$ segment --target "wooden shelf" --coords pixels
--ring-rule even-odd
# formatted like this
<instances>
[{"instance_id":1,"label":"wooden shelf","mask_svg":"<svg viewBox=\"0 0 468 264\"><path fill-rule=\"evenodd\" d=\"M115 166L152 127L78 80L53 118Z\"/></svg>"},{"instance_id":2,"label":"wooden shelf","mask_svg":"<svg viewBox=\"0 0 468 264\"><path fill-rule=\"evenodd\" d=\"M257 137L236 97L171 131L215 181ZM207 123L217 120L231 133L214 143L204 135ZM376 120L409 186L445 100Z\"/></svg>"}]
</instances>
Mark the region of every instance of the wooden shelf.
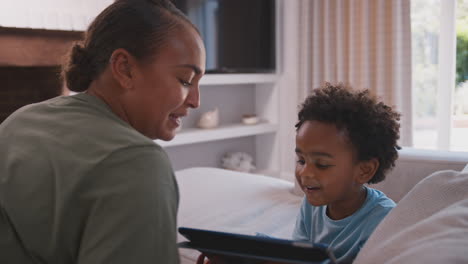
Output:
<instances>
[{"instance_id":1,"label":"wooden shelf","mask_svg":"<svg viewBox=\"0 0 468 264\"><path fill-rule=\"evenodd\" d=\"M269 83L273 83L277 81L278 77L276 73L270 73L260 74L254 73L256 74L207 74L203 76L200 82L200 85L215 85L238 84L252 84Z\"/></svg>"},{"instance_id":2,"label":"wooden shelf","mask_svg":"<svg viewBox=\"0 0 468 264\"><path fill-rule=\"evenodd\" d=\"M238 124L232 124L223 126L213 129L202 129L196 128L184 129L177 133L174 139L170 141L155 140L155 142L162 146L162 147L177 146L196 143L206 142L240 137L257 135L269 133L273 133L277 131L278 127L277 125L268 123L262 123L254 125L245 125L240 123Z\"/></svg>"}]
</instances>

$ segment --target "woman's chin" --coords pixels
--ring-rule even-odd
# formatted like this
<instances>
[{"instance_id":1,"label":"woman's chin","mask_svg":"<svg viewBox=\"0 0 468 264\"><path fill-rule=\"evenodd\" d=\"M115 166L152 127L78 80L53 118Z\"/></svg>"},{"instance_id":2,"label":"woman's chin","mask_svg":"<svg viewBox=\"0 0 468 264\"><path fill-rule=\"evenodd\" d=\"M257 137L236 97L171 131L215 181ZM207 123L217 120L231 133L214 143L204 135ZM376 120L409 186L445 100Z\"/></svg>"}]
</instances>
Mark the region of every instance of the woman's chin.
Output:
<instances>
[{"instance_id":1,"label":"woman's chin","mask_svg":"<svg viewBox=\"0 0 468 264\"><path fill-rule=\"evenodd\" d=\"M169 131L167 131L163 133L157 138L164 141L170 141L175 137L176 133L175 129Z\"/></svg>"},{"instance_id":2,"label":"woman's chin","mask_svg":"<svg viewBox=\"0 0 468 264\"><path fill-rule=\"evenodd\" d=\"M176 133L175 129L169 129L164 131L158 130L160 131L153 131L153 133L143 133L144 135L153 140L156 140L169 141L173 139L175 137Z\"/></svg>"}]
</instances>

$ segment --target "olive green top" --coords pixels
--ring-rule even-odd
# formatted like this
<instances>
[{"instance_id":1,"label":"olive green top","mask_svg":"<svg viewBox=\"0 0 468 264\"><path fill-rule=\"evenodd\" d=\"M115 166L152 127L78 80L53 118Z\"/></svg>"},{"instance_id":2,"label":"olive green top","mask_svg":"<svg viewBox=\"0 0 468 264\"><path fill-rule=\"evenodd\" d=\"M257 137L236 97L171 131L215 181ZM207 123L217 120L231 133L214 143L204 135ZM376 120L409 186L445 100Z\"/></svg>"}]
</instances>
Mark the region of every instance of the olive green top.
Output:
<instances>
[{"instance_id":1,"label":"olive green top","mask_svg":"<svg viewBox=\"0 0 468 264\"><path fill-rule=\"evenodd\" d=\"M113 113L105 103L96 97L84 93L72 96L63 96L21 108L13 114L0 125L0 263L89 263L139 263L179 263L176 241L176 218L179 195L172 167L164 150L150 139L139 133Z\"/></svg>"}]
</instances>

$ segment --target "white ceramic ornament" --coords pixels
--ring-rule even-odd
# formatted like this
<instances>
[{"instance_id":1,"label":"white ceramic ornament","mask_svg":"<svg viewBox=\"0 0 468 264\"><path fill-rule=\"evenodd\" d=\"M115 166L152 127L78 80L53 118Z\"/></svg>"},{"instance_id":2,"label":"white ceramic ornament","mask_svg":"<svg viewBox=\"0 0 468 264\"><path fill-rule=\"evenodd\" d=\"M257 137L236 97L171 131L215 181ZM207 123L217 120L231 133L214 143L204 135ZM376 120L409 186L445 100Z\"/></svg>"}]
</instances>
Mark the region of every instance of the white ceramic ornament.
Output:
<instances>
[{"instance_id":1,"label":"white ceramic ornament","mask_svg":"<svg viewBox=\"0 0 468 264\"><path fill-rule=\"evenodd\" d=\"M231 152L225 154L222 159L222 167L226 169L238 171L243 172L250 172L254 170L256 168L253 163L253 159L249 154L242 152Z\"/></svg>"},{"instance_id":2,"label":"white ceramic ornament","mask_svg":"<svg viewBox=\"0 0 468 264\"><path fill-rule=\"evenodd\" d=\"M215 108L214 110L203 113L200 118L197 124L197 125L199 128L208 129L217 127L219 123L219 113L218 108Z\"/></svg>"}]
</instances>

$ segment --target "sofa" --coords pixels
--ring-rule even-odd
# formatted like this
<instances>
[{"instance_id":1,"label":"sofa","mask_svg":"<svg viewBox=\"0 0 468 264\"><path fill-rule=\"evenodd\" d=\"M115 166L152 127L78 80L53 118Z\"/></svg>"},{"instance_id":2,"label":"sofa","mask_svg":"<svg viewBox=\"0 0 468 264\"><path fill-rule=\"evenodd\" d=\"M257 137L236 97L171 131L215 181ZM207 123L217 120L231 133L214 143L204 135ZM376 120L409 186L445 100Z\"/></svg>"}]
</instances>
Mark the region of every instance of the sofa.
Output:
<instances>
[{"instance_id":1,"label":"sofa","mask_svg":"<svg viewBox=\"0 0 468 264\"><path fill-rule=\"evenodd\" d=\"M181 196L178 219L178 226L189 227L253 235L261 233L280 238L290 239L303 195L295 183L281 179L262 175L231 171L215 168L207 168L199 167L181 170L176 172ZM399 157L394 168L381 183L369 186L383 191L398 204L396 208L400 207L400 201L406 202L405 197L418 183L422 182L435 172L452 173L463 170L468 163L468 153L403 148L399 152ZM188 249L179 249L182 264L194 264L199 252ZM430 207L434 201L429 199L422 201ZM383 229L384 237L393 227ZM177 241L181 242L187 240L179 234ZM364 258L359 259L360 263L371 263ZM376 254L370 254L372 258L372 262L376 260ZM404 228L405 223L399 223L398 228ZM368 252L376 252L371 249L366 249L367 243L364 248ZM386 240L379 236L377 240ZM379 250L386 250L385 245ZM373 245L377 244L373 238ZM399 219L398 215L392 217ZM376 262L384 263L384 260Z\"/></svg>"},{"instance_id":2,"label":"sofa","mask_svg":"<svg viewBox=\"0 0 468 264\"><path fill-rule=\"evenodd\" d=\"M396 202L399 202L403 196L407 194L416 184L429 175L437 171L448 170L461 171L468 163L468 152L456 152L433 150L425 150L409 148L402 148L399 152L399 157L396 162L395 167L387 176L383 182L369 186L381 190L385 193L385 194Z\"/></svg>"}]
</instances>

